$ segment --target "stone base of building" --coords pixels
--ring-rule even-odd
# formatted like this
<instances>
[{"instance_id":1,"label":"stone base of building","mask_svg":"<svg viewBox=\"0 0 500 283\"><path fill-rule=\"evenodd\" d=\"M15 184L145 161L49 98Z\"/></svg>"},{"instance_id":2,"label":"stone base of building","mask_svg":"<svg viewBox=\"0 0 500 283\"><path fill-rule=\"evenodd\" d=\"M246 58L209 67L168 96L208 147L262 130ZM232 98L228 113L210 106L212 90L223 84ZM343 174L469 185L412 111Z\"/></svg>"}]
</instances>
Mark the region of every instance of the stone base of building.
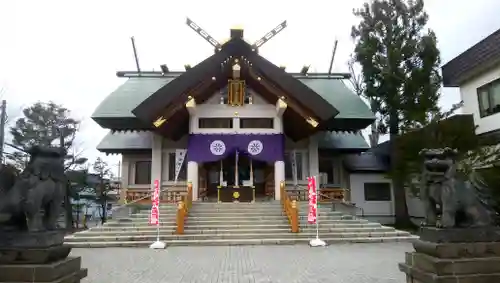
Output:
<instances>
[{"instance_id":1,"label":"stone base of building","mask_svg":"<svg viewBox=\"0 0 500 283\"><path fill-rule=\"evenodd\" d=\"M68 257L71 250L70 247L63 245L64 237L64 231L24 232L12 231L14 232L0 232L0 238L2 245L0 248L0 282L19 283L31 282L35 283L39 282L50 283L77 283L87 276L87 269L81 268L81 257Z\"/></svg>"},{"instance_id":2,"label":"stone base of building","mask_svg":"<svg viewBox=\"0 0 500 283\"><path fill-rule=\"evenodd\" d=\"M421 238L413 243L416 252L407 253L405 263L400 263L399 268L402 272L406 273L407 283L489 283L500 282L500 228L494 227L488 228L448 229L426 228L422 228L421 234Z\"/></svg>"}]
</instances>

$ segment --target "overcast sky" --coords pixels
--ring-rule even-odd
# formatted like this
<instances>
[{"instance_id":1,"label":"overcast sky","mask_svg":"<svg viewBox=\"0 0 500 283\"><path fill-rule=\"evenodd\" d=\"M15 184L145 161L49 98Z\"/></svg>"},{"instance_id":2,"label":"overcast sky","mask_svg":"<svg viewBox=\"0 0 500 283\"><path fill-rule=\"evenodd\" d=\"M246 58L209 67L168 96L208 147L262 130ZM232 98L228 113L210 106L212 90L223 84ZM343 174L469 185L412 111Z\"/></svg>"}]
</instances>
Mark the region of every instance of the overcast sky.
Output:
<instances>
[{"instance_id":1,"label":"overcast sky","mask_svg":"<svg viewBox=\"0 0 500 283\"><path fill-rule=\"evenodd\" d=\"M297 1L274 0L232 1L223 0L211 1L194 0L174 1L129 1L95 0L77 1L45 1L0 0L0 89L3 88L3 98L7 100L10 119L14 120L22 107L37 101L55 101L69 108L77 118L83 119L82 130L79 136L81 147L92 161L100 154L94 149L106 132L88 118L99 103L124 80L115 77L116 70L136 70L129 36L135 36L142 70L159 70L159 65L166 63L171 70L182 70L185 63L193 65L212 54L213 48L185 25L185 21L188 16L221 42L228 37L230 26L239 25L244 28L246 40L253 42L284 20L288 20L288 28L262 47L261 54L277 65L286 65L288 70L299 71L302 66L311 64L311 71L327 72L334 39L338 39L339 43L333 71L347 71L346 62L353 48L350 36L351 26L357 22L352 15L352 9L361 5L365 1L357 0L319 0ZM430 18L429 25L437 34L443 62L447 62L483 38L500 28L500 0L455 1L427 0L426 5ZM448 89L443 91L442 107L447 107L460 100L458 90ZM119 159L108 156L109 163L116 164Z\"/></svg>"}]
</instances>

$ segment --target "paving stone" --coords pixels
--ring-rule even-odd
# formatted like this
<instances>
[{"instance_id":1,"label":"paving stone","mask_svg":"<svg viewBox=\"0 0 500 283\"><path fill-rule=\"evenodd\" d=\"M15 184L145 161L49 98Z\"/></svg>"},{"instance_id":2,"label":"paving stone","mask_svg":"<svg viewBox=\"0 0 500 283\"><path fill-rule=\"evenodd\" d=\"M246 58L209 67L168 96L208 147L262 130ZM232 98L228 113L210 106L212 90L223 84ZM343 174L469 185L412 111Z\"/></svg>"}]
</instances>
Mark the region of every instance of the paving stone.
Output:
<instances>
[{"instance_id":1,"label":"paving stone","mask_svg":"<svg viewBox=\"0 0 500 283\"><path fill-rule=\"evenodd\" d=\"M88 277L81 282L88 283L177 283L261 283L265 282L280 283L398 283L405 282L405 274L398 270L398 262L404 261L405 253L413 250L410 243L373 243L371 244L350 244L334 245L323 248L312 248L300 245L290 246L272 246L168 247L164 250L153 250L144 248L73 249L72 256L82 256L82 267L88 268Z\"/></svg>"}]
</instances>

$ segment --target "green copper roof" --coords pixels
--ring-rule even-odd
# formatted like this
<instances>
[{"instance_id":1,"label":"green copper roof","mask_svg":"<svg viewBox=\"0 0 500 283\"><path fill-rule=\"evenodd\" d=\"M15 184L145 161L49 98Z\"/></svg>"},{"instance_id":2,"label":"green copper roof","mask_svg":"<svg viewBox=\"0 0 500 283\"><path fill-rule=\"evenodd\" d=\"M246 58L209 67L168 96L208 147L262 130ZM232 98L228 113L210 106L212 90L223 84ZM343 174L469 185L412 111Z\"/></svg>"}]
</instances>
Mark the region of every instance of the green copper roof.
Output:
<instances>
[{"instance_id":1,"label":"green copper roof","mask_svg":"<svg viewBox=\"0 0 500 283\"><path fill-rule=\"evenodd\" d=\"M333 149L346 150L350 149L355 150L367 150L370 148L368 144L360 132L339 132L324 132L318 133L318 148L323 149Z\"/></svg>"},{"instance_id":2,"label":"green copper roof","mask_svg":"<svg viewBox=\"0 0 500 283\"><path fill-rule=\"evenodd\" d=\"M156 91L174 79L175 78L130 78L123 84L105 98L95 110L92 116L94 118L100 118L135 117L131 112L138 105Z\"/></svg>"},{"instance_id":3,"label":"green copper roof","mask_svg":"<svg viewBox=\"0 0 500 283\"><path fill-rule=\"evenodd\" d=\"M133 150L152 149L152 133L144 131L134 132L113 132L109 131L97 146L97 150L104 152L115 150Z\"/></svg>"},{"instance_id":4,"label":"green copper roof","mask_svg":"<svg viewBox=\"0 0 500 283\"><path fill-rule=\"evenodd\" d=\"M352 154L345 156L343 162L346 169L351 172L369 172L373 173L388 172L390 169L388 162L384 160L381 156L368 152L364 152L360 154Z\"/></svg>"},{"instance_id":5,"label":"green copper roof","mask_svg":"<svg viewBox=\"0 0 500 283\"><path fill-rule=\"evenodd\" d=\"M128 118L135 118L135 116L130 112L144 100L163 86L167 84L175 78L130 78L123 84L102 101L92 115L93 118L117 118L121 117ZM316 92L341 112L334 119L374 119L375 117L368 107L359 97L346 87L343 81L336 79L298 79L303 83Z\"/></svg>"},{"instance_id":6,"label":"green copper roof","mask_svg":"<svg viewBox=\"0 0 500 283\"><path fill-rule=\"evenodd\" d=\"M336 107L340 112L334 119L347 119L351 118L362 119L375 119L374 115L365 102L345 85L343 81L338 79L301 79L299 80L320 95L328 102Z\"/></svg>"}]
</instances>

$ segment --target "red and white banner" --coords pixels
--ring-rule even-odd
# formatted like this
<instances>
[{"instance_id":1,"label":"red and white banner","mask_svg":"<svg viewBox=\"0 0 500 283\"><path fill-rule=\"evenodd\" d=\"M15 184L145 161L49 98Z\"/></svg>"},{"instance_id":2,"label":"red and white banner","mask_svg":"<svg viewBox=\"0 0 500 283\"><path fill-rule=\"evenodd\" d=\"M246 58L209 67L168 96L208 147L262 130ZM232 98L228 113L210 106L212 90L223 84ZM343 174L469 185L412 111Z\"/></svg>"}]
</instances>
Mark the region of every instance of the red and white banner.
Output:
<instances>
[{"instance_id":1,"label":"red and white banner","mask_svg":"<svg viewBox=\"0 0 500 283\"><path fill-rule=\"evenodd\" d=\"M159 225L159 180L155 180L154 183L154 187L152 197L152 205L150 217L149 222L150 225Z\"/></svg>"},{"instance_id":2,"label":"red and white banner","mask_svg":"<svg viewBox=\"0 0 500 283\"><path fill-rule=\"evenodd\" d=\"M308 218L308 222L311 224L315 224L317 220L317 186L316 177L314 176L312 177L308 177L308 193L309 205Z\"/></svg>"}]
</instances>

